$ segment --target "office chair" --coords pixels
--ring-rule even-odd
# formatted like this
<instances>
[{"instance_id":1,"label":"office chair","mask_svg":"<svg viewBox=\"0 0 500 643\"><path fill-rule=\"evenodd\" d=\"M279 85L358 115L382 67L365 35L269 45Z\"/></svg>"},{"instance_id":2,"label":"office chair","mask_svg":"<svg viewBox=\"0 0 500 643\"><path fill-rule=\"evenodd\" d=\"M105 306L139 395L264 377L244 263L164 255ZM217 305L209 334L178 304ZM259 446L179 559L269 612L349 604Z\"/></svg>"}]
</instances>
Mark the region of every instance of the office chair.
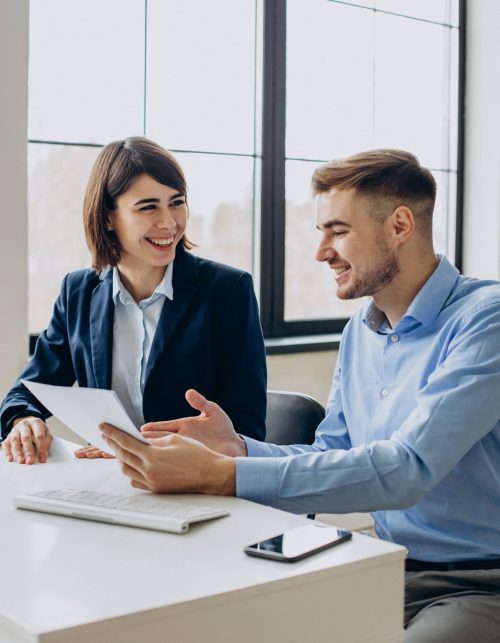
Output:
<instances>
[{"instance_id":1,"label":"office chair","mask_svg":"<svg viewBox=\"0 0 500 643\"><path fill-rule=\"evenodd\" d=\"M313 444L316 428L325 416L325 410L318 400L305 394L292 392L267 390L266 441L275 444Z\"/></svg>"}]
</instances>

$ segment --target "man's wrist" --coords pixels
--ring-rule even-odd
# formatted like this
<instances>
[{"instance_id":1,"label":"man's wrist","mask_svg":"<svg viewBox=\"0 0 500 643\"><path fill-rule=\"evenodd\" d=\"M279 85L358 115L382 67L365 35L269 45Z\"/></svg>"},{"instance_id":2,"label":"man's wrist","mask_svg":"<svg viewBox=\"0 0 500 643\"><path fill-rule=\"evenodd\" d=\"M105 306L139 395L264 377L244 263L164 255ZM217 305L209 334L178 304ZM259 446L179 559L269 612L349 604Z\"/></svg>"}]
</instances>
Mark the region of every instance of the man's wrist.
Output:
<instances>
[{"instance_id":1,"label":"man's wrist","mask_svg":"<svg viewBox=\"0 0 500 643\"><path fill-rule=\"evenodd\" d=\"M235 453L231 455L234 457L248 457L248 452L247 445L245 440L240 434L236 434L238 439L235 442Z\"/></svg>"},{"instance_id":2,"label":"man's wrist","mask_svg":"<svg viewBox=\"0 0 500 643\"><path fill-rule=\"evenodd\" d=\"M206 489L208 493L216 495L235 496L236 494L236 461L234 457L223 456L219 455L214 467L211 488Z\"/></svg>"}]
</instances>

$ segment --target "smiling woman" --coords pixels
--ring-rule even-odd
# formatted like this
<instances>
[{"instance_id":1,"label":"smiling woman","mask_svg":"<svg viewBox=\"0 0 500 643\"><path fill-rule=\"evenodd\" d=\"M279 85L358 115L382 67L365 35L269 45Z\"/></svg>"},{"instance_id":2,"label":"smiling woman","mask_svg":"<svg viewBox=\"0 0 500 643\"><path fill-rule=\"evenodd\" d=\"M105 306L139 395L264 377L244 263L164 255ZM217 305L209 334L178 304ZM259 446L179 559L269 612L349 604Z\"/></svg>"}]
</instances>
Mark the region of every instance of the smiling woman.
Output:
<instances>
[{"instance_id":1,"label":"smiling woman","mask_svg":"<svg viewBox=\"0 0 500 643\"><path fill-rule=\"evenodd\" d=\"M191 255L189 251L194 245L185 235L188 219L187 184L181 168L172 154L146 138L133 137L104 146L93 167L84 200L83 214L87 243L92 256L93 268L66 275L48 329L40 335L33 358L3 402L0 411L4 453L8 460L33 464L37 452L40 463L45 460L52 440L45 421L49 414L20 382L21 378L51 384L113 389L138 427L147 422L172 419L193 414L183 395L193 387L226 408L239 432L259 439L264 436L266 389L265 351L251 276L239 270ZM103 453L92 447L78 451L79 457L100 457Z\"/></svg>"}]
</instances>

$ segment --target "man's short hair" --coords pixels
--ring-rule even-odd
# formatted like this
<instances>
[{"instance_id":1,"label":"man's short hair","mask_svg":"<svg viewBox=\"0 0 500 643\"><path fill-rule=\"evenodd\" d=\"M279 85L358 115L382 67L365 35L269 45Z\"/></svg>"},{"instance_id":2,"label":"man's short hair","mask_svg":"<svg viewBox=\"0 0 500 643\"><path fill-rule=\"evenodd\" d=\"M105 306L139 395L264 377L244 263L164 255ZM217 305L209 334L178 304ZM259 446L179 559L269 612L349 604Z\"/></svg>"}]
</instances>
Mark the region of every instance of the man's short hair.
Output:
<instances>
[{"instance_id":1,"label":"man's short hair","mask_svg":"<svg viewBox=\"0 0 500 643\"><path fill-rule=\"evenodd\" d=\"M359 196L368 198L375 216L385 219L398 205L405 205L411 209L415 217L417 227L424 236L432 237L432 216L436 195L436 182L430 171L421 166L416 156L405 151L394 149L375 149L337 160L333 160L315 169L312 180L312 189L315 196L337 189L342 191L354 189Z\"/></svg>"}]
</instances>

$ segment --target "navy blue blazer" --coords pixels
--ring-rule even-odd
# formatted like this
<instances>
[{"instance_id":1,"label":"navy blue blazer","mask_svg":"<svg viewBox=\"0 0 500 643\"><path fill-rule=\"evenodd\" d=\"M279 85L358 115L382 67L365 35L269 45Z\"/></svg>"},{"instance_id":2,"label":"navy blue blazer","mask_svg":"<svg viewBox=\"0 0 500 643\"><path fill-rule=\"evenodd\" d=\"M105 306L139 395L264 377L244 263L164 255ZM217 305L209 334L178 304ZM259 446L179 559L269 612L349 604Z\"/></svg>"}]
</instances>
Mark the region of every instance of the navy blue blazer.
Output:
<instances>
[{"instance_id":1,"label":"navy blue blazer","mask_svg":"<svg viewBox=\"0 0 500 643\"><path fill-rule=\"evenodd\" d=\"M266 372L264 343L251 276L245 272L195 256L178 246L173 275L174 299L165 299L148 361L143 398L143 414L146 422L172 419L197 414L187 403L184 396L187 389L195 388L209 399L215 401L228 413L238 432L259 439L264 439L266 406ZM112 270L101 280L94 270L82 270L66 275L48 329L41 334L37 342L34 355L0 407L0 420L3 438L8 433L12 421L17 417L32 415L45 419L51 415L20 382L21 378L44 383L70 386L76 381L82 387L111 389L111 382L114 305L112 297Z\"/></svg>"}]
</instances>

